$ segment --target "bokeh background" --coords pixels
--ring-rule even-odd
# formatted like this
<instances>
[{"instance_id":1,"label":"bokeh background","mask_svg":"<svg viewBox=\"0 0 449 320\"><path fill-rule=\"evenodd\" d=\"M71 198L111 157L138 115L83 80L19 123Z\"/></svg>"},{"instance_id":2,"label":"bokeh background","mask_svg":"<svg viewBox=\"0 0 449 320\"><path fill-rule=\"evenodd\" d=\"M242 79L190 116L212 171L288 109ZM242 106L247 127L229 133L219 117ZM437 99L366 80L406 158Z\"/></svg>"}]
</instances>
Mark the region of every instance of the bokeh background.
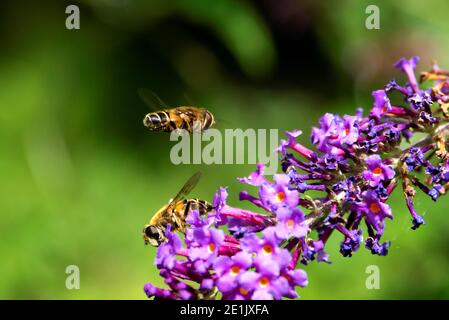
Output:
<instances>
[{"instance_id":1,"label":"bokeh background","mask_svg":"<svg viewBox=\"0 0 449 320\"><path fill-rule=\"evenodd\" d=\"M186 95L197 104L208 108L230 128L278 128L282 131L298 128L308 132L323 112L352 113L358 106L371 107L371 90L380 88L391 78L404 79L391 65L402 56L421 55L420 71L428 69L432 59L449 68L449 32L449 1L375 1L343 0L339 2L307 0L191 0L167 1L128 0L44 1L1 1L0 9L0 299L144 299L143 284L148 281L160 282L153 261L155 249L143 246L141 229L155 211L171 197L194 171L202 169L205 176L192 195L209 200L219 185L229 185L232 205L238 205L237 194L243 188L234 179L252 172L254 165L172 165L169 158L171 144L167 135L149 133L142 125L142 117L148 110L137 94L139 87L151 88L171 105L187 104ZM449 221L448 217L449 197L433 203L422 195L416 203L418 210L425 215L427 225L416 231L410 230L411 220L398 189L391 201L396 220L388 222L385 238L393 241L388 257L378 257L361 248L352 258L342 258L338 252L340 237L334 237L328 247L333 265L313 263L306 267L310 280L309 287L300 291L302 299L358 299L449 298ZM70 4L79 5L81 12L81 30L65 29L65 7ZM365 289L366 267L375 264L380 267L381 287L378 291ZM365 29L366 8L370 3L380 7L380 30ZM67 290L65 268L73 264L79 266L81 274L80 290ZM308 133L300 138L308 144Z\"/></svg>"}]
</instances>

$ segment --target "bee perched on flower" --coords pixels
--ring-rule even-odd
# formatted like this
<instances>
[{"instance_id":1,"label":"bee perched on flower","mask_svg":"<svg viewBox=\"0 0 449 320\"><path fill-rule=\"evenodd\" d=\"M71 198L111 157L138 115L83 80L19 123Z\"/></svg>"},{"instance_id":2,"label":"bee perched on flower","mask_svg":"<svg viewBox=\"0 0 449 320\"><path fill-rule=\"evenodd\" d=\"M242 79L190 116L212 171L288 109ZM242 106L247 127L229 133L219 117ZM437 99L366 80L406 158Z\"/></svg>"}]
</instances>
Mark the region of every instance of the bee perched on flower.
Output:
<instances>
[{"instance_id":1,"label":"bee perched on flower","mask_svg":"<svg viewBox=\"0 0 449 320\"><path fill-rule=\"evenodd\" d=\"M282 140L277 150L281 157L282 172L269 179L264 174L264 166L260 163L252 174L237 180L255 190L240 192L240 200L252 203L257 210L249 211L227 205L228 190L220 187L215 194L211 211L205 217L192 210L186 221L188 225L184 241L168 227L167 240L158 249L156 263L169 288L157 288L150 284L144 285L147 296L163 299L265 299L297 298L297 287L305 287L308 282L306 272L297 267L300 261L304 266L313 260L329 262L330 258L325 249L328 240L334 232L344 235L339 249L343 256L349 257L362 246L374 254L386 256L391 243L382 239L388 220L393 220L393 212L388 203L389 197L397 187L401 188L412 220L411 228L415 230L426 222L415 208L412 199L421 191L435 201L449 189L449 158L447 150L449 131L449 72L442 70L435 64L430 71L421 73L421 81L434 81L429 88L421 89L414 71L419 60L416 56L410 59L401 59L394 65L407 76L408 84L400 85L392 79L383 89L372 91L373 105L368 115L364 116L361 108L353 115L338 115L327 113L320 118L318 127L313 128L310 139L316 150L305 147L295 139L303 133L298 130L287 132L287 140ZM404 103L396 105L388 98L393 91L402 95ZM423 139L411 145L411 138L417 133L425 134Z\"/></svg>"}]
</instances>

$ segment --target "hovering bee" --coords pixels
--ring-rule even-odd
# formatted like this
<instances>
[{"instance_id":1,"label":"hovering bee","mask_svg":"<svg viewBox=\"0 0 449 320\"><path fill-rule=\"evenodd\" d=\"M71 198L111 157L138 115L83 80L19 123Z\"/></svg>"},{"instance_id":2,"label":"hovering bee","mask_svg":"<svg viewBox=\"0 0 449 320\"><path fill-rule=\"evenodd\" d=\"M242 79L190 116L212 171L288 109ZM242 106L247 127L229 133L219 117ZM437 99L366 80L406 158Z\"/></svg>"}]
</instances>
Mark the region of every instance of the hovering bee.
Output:
<instances>
[{"instance_id":1,"label":"hovering bee","mask_svg":"<svg viewBox=\"0 0 449 320\"><path fill-rule=\"evenodd\" d=\"M185 220L191 210L198 210L200 215L204 214L212 210L212 206L206 201L198 199L187 199L185 198L193 189L201 178L201 172L197 172L189 179L173 199L170 200L168 204L159 209L150 220L149 224L145 225L143 231L143 237L146 244L150 244L157 247L166 240L165 231L168 224L171 224L171 230L185 232L186 226L186 222Z\"/></svg>"},{"instance_id":2,"label":"hovering bee","mask_svg":"<svg viewBox=\"0 0 449 320\"><path fill-rule=\"evenodd\" d=\"M140 89L139 94L146 104L155 110L162 109L157 111L146 114L142 123L152 131L161 132L171 132L178 129L184 129L190 133L195 132L203 132L215 124L215 120L213 114L206 109L192 106L181 106L173 108L168 108L166 104L154 93L145 89Z\"/></svg>"}]
</instances>

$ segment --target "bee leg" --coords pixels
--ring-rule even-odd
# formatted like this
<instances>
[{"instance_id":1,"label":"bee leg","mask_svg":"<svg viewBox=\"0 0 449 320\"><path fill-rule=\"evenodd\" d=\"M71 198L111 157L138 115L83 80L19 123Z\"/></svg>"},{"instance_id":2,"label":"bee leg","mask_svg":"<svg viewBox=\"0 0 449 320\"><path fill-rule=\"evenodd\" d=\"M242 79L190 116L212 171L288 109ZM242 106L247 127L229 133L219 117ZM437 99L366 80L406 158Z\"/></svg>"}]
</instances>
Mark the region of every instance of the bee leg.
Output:
<instances>
[{"instance_id":1,"label":"bee leg","mask_svg":"<svg viewBox=\"0 0 449 320\"><path fill-rule=\"evenodd\" d=\"M183 223L183 222L179 217L175 216L173 218L174 222L177 226L178 229L183 233L185 233L185 229L186 229L185 223Z\"/></svg>"},{"instance_id":2,"label":"bee leg","mask_svg":"<svg viewBox=\"0 0 449 320\"><path fill-rule=\"evenodd\" d=\"M186 134L186 129L180 128L176 128L171 131L173 135L175 135L177 137L182 136Z\"/></svg>"},{"instance_id":3,"label":"bee leg","mask_svg":"<svg viewBox=\"0 0 449 320\"><path fill-rule=\"evenodd\" d=\"M200 215L204 215L211 211L213 209L211 205L206 201L202 200L197 200L197 202L195 202L195 206L196 210L198 210Z\"/></svg>"},{"instance_id":4,"label":"bee leg","mask_svg":"<svg viewBox=\"0 0 449 320\"><path fill-rule=\"evenodd\" d=\"M204 214L204 213L199 202L197 201L199 200L194 200L196 201L191 201L190 206L190 211L199 211L197 212L201 215Z\"/></svg>"}]
</instances>

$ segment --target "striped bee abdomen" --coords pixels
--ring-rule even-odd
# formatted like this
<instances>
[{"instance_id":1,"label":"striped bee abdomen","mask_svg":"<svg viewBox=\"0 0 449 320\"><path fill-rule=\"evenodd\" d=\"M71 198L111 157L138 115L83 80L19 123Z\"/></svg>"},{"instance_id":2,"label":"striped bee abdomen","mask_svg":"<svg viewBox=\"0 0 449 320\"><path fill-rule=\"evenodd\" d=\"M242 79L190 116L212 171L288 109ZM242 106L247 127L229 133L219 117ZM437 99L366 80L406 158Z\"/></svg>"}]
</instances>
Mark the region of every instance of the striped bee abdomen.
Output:
<instances>
[{"instance_id":1,"label":"striped bee abdomen","mask_svg":"<svg viewBox=\"0 0 449 320\"><path fill-rule=\"evenodd\" d=\"M159 130L164 127L165 127L168 121L169 121L169 117L167 113L164 111L158 111L160 112L155 112L147 114L145 117L143 122L145 126L153 130Z\"/></svg>"},{"instance_id":2,"label":"striped bee abdomen","mask_svg":"<svg viewBox=\"0 0 449 320\"><path fill-rule=\"evenodd\" d=\"M186 218L190 212L195 210L199 212L200 215L203 215L207 213L212 210L212 208L211 204L204 200L198 199L188 199L183 201L185 201L185 207L184 214Z\"/></svg>"}]
</instances>

